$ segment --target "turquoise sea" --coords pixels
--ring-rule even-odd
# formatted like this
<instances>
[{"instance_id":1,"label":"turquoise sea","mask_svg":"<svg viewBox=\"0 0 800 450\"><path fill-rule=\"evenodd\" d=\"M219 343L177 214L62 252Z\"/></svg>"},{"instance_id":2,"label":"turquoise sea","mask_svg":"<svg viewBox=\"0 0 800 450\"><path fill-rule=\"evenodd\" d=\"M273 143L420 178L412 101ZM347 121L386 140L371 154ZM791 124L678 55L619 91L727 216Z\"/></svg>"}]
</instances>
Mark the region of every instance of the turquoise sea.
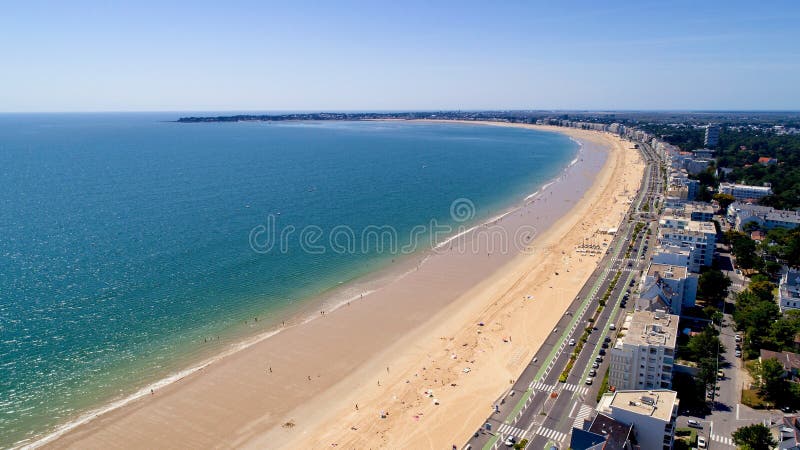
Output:
<instances>
[{"instance_id":1,"label":"turquoise sea","mask_svg":"<svg viewBox=\"0 0 800 450\"><path fill-rule=\"evenodd\" d=\"M415 225L452 222L450 206L458 198L468 198L476 208L472 222L482 221L518 202L559 173L575 156L578 144L559 134L503 127L401 122L219 123L182 124L171 122L182 114L52 114L0 115L0 447L7 447L47 431L89 409L124 396L222 348L246 334L267 330L331 289L387 267L399 255L373 247L363 252L304 252L297 239L289 240L285 251L256 252L250 245L251 231L272 217L278 230L315 226L327 233L340 224L358 232L371 225L392 225L405 245ZM427 250L424 240L417 250Z\"/></svg>"}]
</instances>

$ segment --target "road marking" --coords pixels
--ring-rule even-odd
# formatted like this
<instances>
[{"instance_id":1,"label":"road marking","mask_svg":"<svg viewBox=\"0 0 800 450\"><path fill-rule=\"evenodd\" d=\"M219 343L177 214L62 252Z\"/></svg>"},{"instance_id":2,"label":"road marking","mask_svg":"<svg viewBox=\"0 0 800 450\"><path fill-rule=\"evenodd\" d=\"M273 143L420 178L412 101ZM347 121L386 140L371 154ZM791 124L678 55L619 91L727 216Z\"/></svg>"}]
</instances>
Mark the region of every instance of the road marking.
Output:
<instances>
[{"instance_id":1,"label":"road marking","mask_svg":"<svg viewBox=\"0 0 800 450\"><path fill-rule=\"evenodd\" d=\"M594 409L587 405L581 405L580 410L574 421L573 426L575 428L582 429L584 420L590 416L593 410Z\"/></svg>"},{"instance_id":2,"label":"road marking","mask_svg":"<svg viewBox=\"0 0 800 450\"><path fill-rule=\"evenodd\" d=\"M710 439L721 444L731 446L733 447L735 445L732 439L729 437L717 435L712 433L711 435L710 433Z\"/></svg>"},{"instance_id":3,"label":"road marking","mask_svg":"<svg viewBox=\"0 0 800 450\"><path fill-rule=\"evenodd\" d=\"M546 438L551 439L557 442L562 443L566 440L566 434L564 433L541 426L536 434L543 436Z\"/></svg>"},{"instance_id":4,"label":"road marking","mask_svg":"<svg viewBox=\"0 0 800 450\"><path fill-rule=\"evenodd\" d=\"M498 428L498 432L514 436L520 439L524 438L526 432L519 428L506 424L501 424Z\"/></svg>"},{"instance_id":5,"label":"road marking","mask_svg":"<svg viewBox=\"0 0 800 450\"><path fill-rule=\"evenodd\" d=\"M578 406L579 402L575 401L577 402L574 402L572 407L568 415L568 417L572 417L573 412L574 412L576 407Z\"/></svg>"},{"instance_id":6,"label":"road marking","mask_svg":"<svg viewBox=\"0 0 800 450\"><path fill-rule=\"evenodd\" d=\"M545 392L551 392L555 390L555 386L551 385L541 382L532 382L530 386L533 389Z\"/></svg>"},{"instance_id":7,"label":"road marking","mask_svg":"<svg viewBox=\"0 0 800 450\"><path fill-rule=\"evenodd\" d=\"M586 395L588 392L588 387L584 386L580 386L575 384L570 383L566 383L565 385L564 383L564 389L567 390L574 392L580 395Z\"/></svg>"}]
</instances>

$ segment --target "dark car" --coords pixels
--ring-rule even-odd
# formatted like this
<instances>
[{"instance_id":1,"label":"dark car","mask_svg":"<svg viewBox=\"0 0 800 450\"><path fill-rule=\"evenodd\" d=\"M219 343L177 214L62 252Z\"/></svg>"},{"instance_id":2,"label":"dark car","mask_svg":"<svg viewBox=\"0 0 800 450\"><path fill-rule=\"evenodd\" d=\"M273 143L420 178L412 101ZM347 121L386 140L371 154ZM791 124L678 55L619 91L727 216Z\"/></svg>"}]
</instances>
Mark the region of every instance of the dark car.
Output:
<instances>
[{"instance_id":1,"label":"dark car","mask_svg":"<svg viewBox=\"0 0 800 450\"><path fill-rule=\"evenodd\" d=\"M603 356L607 353L606 352L602 347L599 352L600 357L601 356ZM606 345L607 347L607 344Z\"/></svg>"}]
</instances>

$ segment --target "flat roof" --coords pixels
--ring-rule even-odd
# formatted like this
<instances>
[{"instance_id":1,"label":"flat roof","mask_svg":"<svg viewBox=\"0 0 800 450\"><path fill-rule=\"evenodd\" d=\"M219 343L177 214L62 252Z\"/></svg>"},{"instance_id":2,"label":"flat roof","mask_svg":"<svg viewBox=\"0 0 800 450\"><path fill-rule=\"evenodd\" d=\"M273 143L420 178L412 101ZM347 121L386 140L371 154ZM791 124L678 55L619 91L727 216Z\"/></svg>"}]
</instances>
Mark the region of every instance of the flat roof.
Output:
<instances>
[{"instance_id":1,"label":"flat roof","mask_svg":"<svg viewBox=\"0 0 800 450\"><path fill-rule=\"evenodd\" d=\"M634 345L656 345L675 349L678 332L678 316L672 315L662 311L635 311L630 317L630 321L626 320L626 324L628 331L621 339L625 344Z\"/></svg>"},{"instance_id":2,"label":"flat roof","mask_svg":"<svg viewBox=\"0 0 800 450\"><path fill-rule=\"evenodd\" d=\"M687 277L688 273L687 267L656 263L652 263L648 269L648 275L651 276L659 275L663 278L672 279L682 279Z\"/></svg>"},{"instance_id":3,"label":"flat roof","mask_svg":"<svg viewBox=\"0 0 800 450\"><path fill-rule=\"evenodd\" d=\"M678 403L677 394L675 391L667 390L632 390L628 391L616 391L607 406L611 409L616 409L623 410L642 415L656 418L666 422L671 420L674 406Z\"/></svg>"}]
</instances>

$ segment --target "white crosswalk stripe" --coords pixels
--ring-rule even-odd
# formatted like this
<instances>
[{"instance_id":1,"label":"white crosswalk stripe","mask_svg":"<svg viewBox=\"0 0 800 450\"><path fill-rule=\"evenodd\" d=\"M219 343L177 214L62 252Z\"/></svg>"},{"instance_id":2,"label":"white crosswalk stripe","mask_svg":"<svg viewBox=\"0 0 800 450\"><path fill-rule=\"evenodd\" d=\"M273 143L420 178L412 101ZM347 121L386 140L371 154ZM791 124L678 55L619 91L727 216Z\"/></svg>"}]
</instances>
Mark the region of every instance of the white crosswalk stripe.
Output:
<instances>
[{"instance_id":1,"label":"white crosswalk stripe","mask_svg":"<svg viewBox=\"0 0 800 450\"><path fill-rule=\"evenodd\" d=\"M733 447L735 445L732 439L732 438L724 436L717 435L712 433L710 436L710 439L719 443Z\"/></svg>"},{"instance_id":2,"label":"white crosswalk stripe","mask_svg":"<svg viewBox=\"0 0 800 450\"><path fill-rule=\"evenodd\" d=\"M542 391L545 392L551 392L554 390L554 386L546 384L542 382L533 382L530 387L536 390Z\"/></svg>"},{"instance_id":3,"label":"white crosswalk stripe","mask_svg":"<svg viewBox=\"0 0 800 450\"><path fill-rule=\"evenodd\" d=\"M584 386L582 386L570 383L566 383L564 386L564 389L574 392L578 393L580 395L586 395L588 392L588 387Z\"/></svg>"},{"instance_id":4,"label":"white crosswalk stripe","mask_svg":"<svg viewBox=\"0 0 800 450\"><path fill-rule=\"evenodd\" d=\"M581 405L580 411L578 413L576 417L573 425L575 428L582 429L584 420L590 416L593 410L590 406L586 405Z\"/></svg>"},{"instance_id":5,"label":"white crosswalk stripe","mask_svg":"<svg viewBox=\"0 0 800 450\"><path fill-rule=\"evenodd\" d=\"M498 428L498 432L508 435L512 435L520 439L524 437L525 431L507 424L501 424Z\"/></svg>"},{"instance_id":6,"label":"white crosswalk stripe","mask_svg":"<svg viewBox=\"0 0 800 450\"><path fill-rule=\"evenodd\" d=\"M541 426L537 432L540 435L552 440L560 443L564 442L566 438L566 434L558 431L554 430Z\"/></svg>"}]
</instances>

